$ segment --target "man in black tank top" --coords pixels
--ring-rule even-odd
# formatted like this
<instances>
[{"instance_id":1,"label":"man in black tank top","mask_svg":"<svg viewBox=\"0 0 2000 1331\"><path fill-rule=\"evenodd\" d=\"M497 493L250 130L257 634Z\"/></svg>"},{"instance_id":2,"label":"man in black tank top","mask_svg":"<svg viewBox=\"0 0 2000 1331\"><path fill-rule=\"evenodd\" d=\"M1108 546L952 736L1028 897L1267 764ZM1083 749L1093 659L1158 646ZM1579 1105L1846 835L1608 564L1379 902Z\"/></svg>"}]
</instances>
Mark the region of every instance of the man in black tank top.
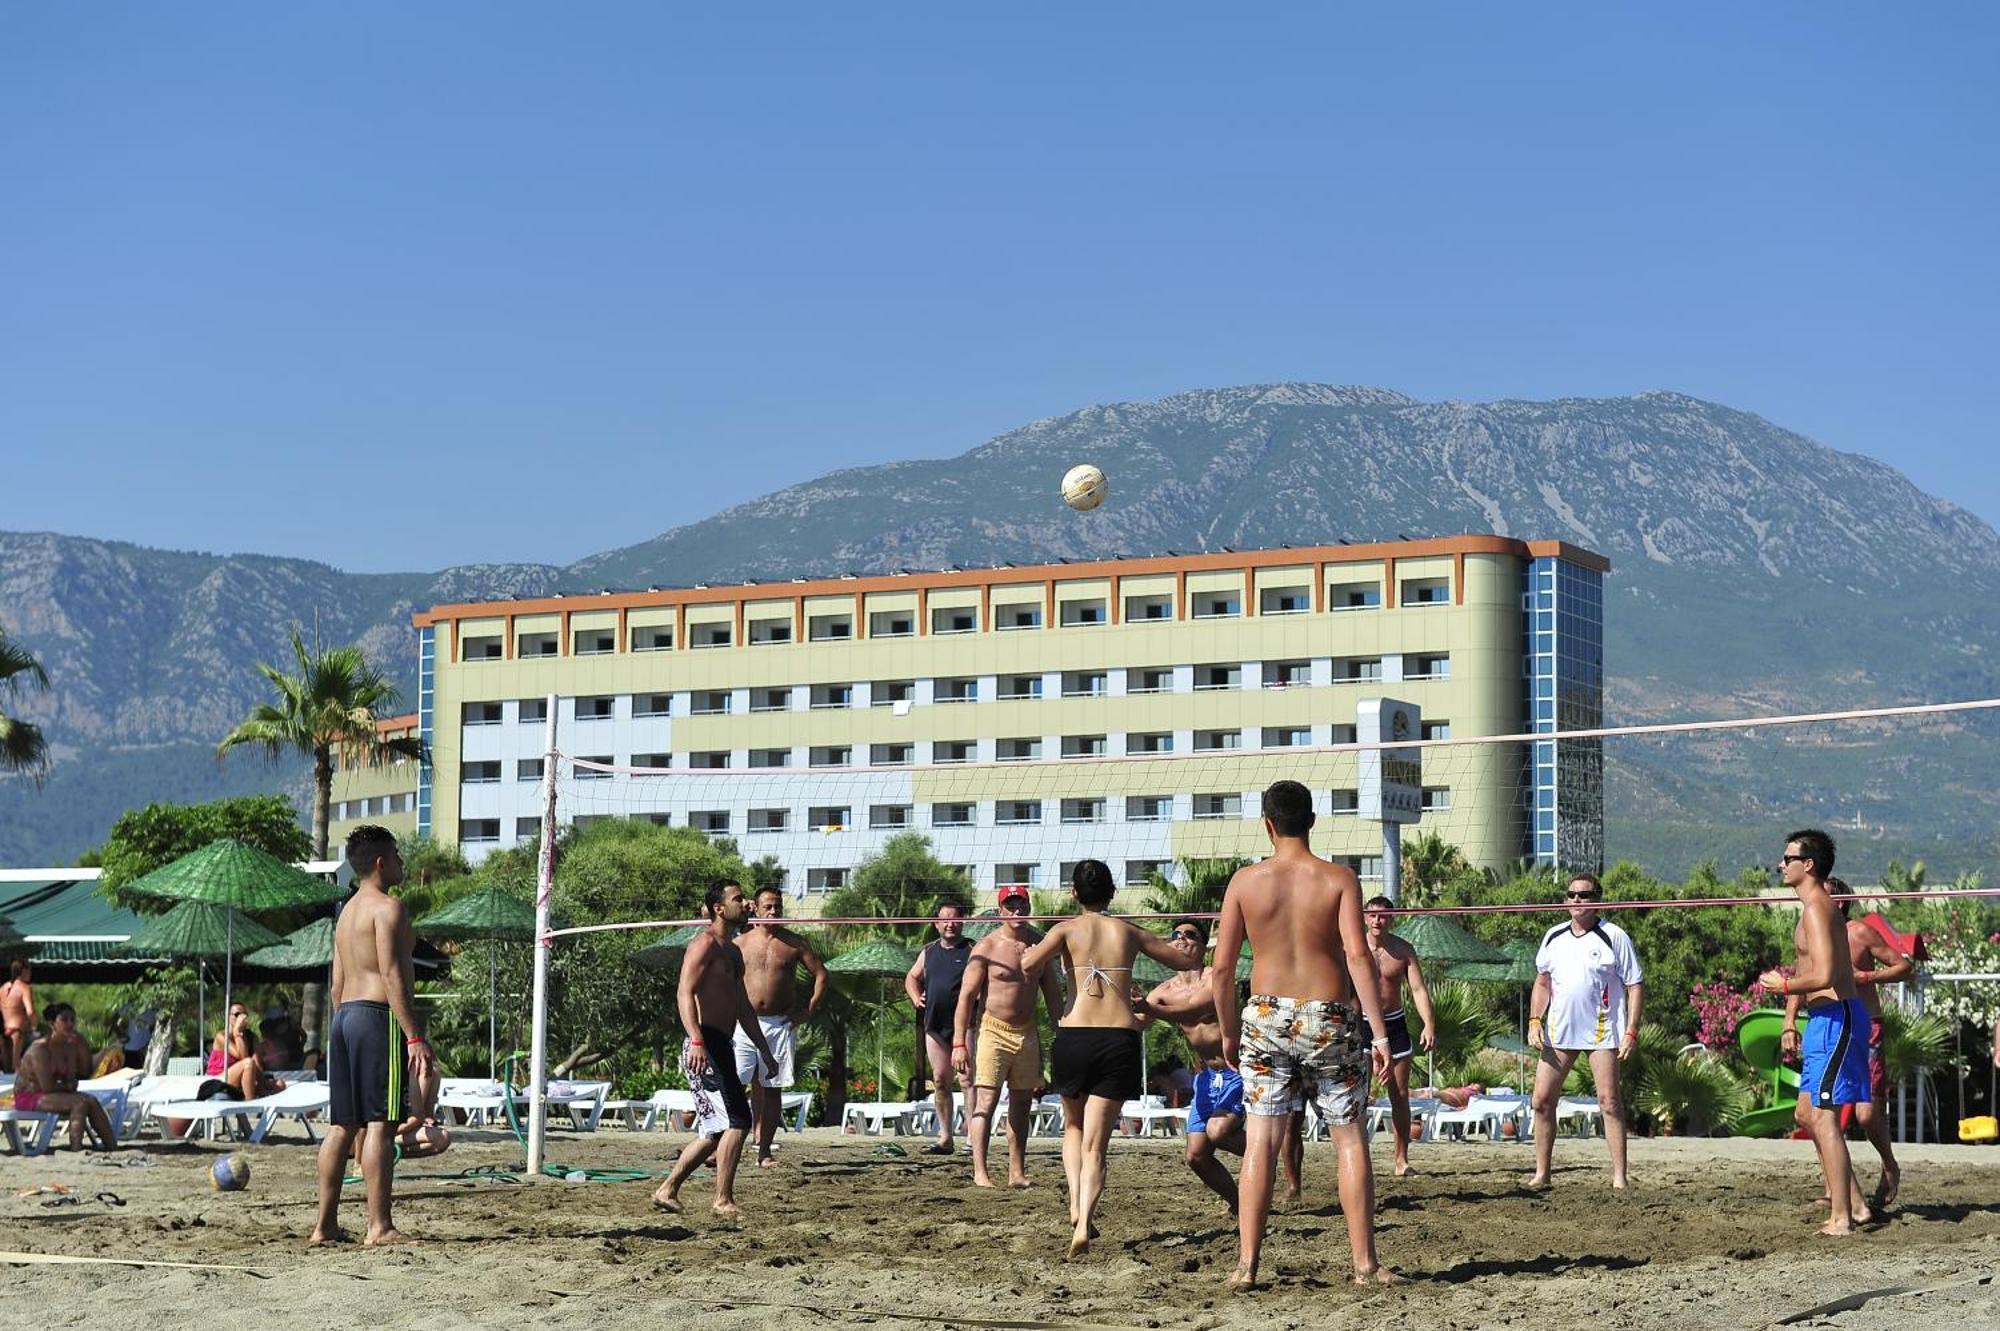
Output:
<instances>
[{"instance_id":1,"label":"man in black tank top","mask_svg":"<svg viewBox=\"0 0 2000 1331\"><path fill-rule=\"evenodd\" d=\"M922 1015L926 1051L932 1074L939 1136L937 1143L925 1150L932 1154L953 1154L953 1122L955 1076L951 1058L954 1020L971 943L963 935L964 905L949 899L940 903L936 910L937 941L924 948L905 980L907 995Z\"/></svg>"}]
</instances>

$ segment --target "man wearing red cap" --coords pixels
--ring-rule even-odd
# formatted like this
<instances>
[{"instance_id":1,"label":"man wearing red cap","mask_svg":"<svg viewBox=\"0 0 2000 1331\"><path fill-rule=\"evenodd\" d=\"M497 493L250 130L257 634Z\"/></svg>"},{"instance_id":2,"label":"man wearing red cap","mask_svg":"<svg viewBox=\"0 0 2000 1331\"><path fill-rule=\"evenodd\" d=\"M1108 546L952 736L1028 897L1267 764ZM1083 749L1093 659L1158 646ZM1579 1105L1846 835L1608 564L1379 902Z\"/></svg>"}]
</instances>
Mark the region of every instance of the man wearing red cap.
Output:
<instances>
[{"instance_id":1,"label":"man wearing red cap","mask_svg":"<svg viewBox=\"0 0 2000 1331\"><path fill-rule=\"evenodd\" d=\"M991 1125L1002 1085L1008 1090L1009 1187L1028 1188L1024 1150L1035 1094L1044 1082L1036 1009L1037 982L1024 974L1020 956L1043 936L1029 924L1030 892L1023 884L1000 886L997 905L1003 924L975 945L968 960L954 1019L952 1063L959 1076L972 1087L972 1105L967 1122L975 1186L994 1187L986 1166ZM1041 972L1038 991L1046 998L1052 1019L1061 1014L1063 994L1052 967ZM968 1040L975 1015L978 1019L978 1039Z\"/></svg>"}]
</instances>

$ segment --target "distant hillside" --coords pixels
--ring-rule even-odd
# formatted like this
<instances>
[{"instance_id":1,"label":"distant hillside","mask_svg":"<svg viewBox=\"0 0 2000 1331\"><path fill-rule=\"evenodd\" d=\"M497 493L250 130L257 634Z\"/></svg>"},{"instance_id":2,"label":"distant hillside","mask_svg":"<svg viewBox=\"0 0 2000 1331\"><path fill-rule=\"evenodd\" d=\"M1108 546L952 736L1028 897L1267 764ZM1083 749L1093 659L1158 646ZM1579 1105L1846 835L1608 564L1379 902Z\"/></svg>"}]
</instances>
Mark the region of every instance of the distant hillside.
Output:
<instances>
[{"instance_id":1,"label":"distant hillside","mask_svg":"<svg viewBox=\"0 0 2000 1331\"><path fill-rule=\"evenodd\" d=\"M626 586L1371 539L1477 531L1574 540L1613 558L1607 648L1614 716L1630 720L1991 695L2000 691L2000 540L1989 526L1878 462L1828 449L1751 414L1672 393L1548 402L1422 403L1382 389L1286 384L1188 392L1155 402L1108 404L1031 423L954 458L843 470L572 566L469 566L434 575L348 575L300 560L173 553L60 536L0 534L0 621L42 656L58 684L45 718L62 760L44 792L0 784L0 863L71 855L100 838L109 813L154 791L276 779L246 763L218 778L205 750L261 691L251 663L280 656L290 624L318 619L325 640L362 640L384 664L411 669L410 609L444 600ZM1967 722L1952 739L1916 744L1890 775L1836 746L1797 752L1825 782L1824 815L1858 819L1850 854L1925 856L1937 870L1997 864L1988 723ZM1797 809L1776 806L1772 744L1631 747L1613 773L1612 846L1669 872L1709 853L1732 865ZM1054 478L1085 458L1105 467L1114 487L1106 508L1081 520L1055 500Z\"/></svg>"}]
</instances>

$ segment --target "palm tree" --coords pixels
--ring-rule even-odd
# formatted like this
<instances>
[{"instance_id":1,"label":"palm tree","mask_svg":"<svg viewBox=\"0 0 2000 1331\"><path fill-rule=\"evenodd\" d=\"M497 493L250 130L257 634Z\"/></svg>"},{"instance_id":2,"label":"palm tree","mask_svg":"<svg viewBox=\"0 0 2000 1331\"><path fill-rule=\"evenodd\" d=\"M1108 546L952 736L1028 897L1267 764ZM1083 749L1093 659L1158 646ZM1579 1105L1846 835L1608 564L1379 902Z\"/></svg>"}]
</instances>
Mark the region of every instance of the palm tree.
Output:
<instances>
[{"instance_id":1,"label":"palm tree","mask_svg":"<svg viewBox=\"0 0 2000 1331\"><path fill-rule=\"evenodd\" d=\"M1416 907L1434 904L1443 886L1475 872L1461 849L1434 833L1423 833L1405 843L1402 850L1401 904Z\"/></svg>"},{"instance_id":2,"label":"palm tree","mask_svg":"<svg viewBox=\"0 0 2000 1331\"><path fill-rule=\"evenodd\" d=\"M1148 913L1167 915L1197 915L1218 913L1227 886L1236 871L1251 862L1240 857L1182 859L1178 863L1179 874L1185 886L1176 885L1166 876L1156 871L1151 875L1143 905Z\"/></svg>"},{"instance_id":3,"label":"palm tree","mask_svg":"<svg viewBox=\"0 0 2000 1331\"><path fill-rule=\"evenodd\" d=\"M274 763L288 751L309 754L313 763L312 842L317 859L327 857L329 814L336 752L344 754L347 761L380 765L399 757L425 759L422 741L415 737L383 738L376 723L394 710L398 691L368 662L358 645L308 651L296 627L291 641L299 672L292 676L265 662L257 665L279 696L277 703L258 703L217 746L218 761L238 745L261 745Z\"/></svg>"},{"instance_id":4,"label":"palm tree","mask_svg":"<svg viewBox=\"0 0 2000 1331\"><path fill-rule=\"evenodd\" d=\"M47 764L47 743L39 727L10 716L0 709L0 771L26 772L39 782ZM12 697L19 693L25 682L45 691L50 686L46 672L32 654L9 639L4 630L0 628L0 697Z\"/></svg>"}]
</instances>

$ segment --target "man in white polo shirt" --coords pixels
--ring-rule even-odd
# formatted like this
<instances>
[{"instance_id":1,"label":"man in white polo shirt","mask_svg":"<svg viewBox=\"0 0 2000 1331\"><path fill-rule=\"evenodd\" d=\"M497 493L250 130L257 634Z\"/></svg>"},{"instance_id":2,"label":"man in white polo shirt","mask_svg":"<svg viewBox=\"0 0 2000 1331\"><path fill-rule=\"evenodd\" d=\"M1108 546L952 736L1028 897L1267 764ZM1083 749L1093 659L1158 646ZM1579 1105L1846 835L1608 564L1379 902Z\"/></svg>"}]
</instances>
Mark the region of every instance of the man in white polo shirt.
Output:
<instances>
[{"instance_id":1,"label":"man in white polo shirt","mask_svg":"<svg viewBox=\"0 0 2000 1331\"><path fill-rule=\"evenodd\" d=\"M1580 873L1569 880L1565 893L1570 920L1546 930L1538 950L1528 1040L1539 1053L1532 1105L1535 1122L1536 1169L1529 1186L1543 1187L1549 1184L1557 1105L1564 1082L1579 1053L1588 1053L1611 1156L1613 1189L1627 1187L1626 1127L1619 1083L1619 1064L1634 1050L1642 1007L1642 970L1628 935L1616 925L1601 919L1595 905L1603 898L1603 887L1596 877Z\"/></svg>"}]
</instances>

